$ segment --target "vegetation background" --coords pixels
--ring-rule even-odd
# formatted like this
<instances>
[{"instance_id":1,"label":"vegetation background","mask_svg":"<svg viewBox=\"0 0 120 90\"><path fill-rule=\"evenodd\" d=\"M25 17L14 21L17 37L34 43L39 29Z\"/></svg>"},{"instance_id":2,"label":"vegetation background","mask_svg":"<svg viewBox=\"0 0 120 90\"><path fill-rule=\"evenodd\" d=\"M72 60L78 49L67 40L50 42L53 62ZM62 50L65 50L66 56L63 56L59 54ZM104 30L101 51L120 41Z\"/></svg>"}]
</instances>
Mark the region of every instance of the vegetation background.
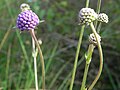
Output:
<instances>
[{"instance_id":1,"label":"vegetation background","mask_svg":"<svg viewBox=\"0 0 120 90\"><path fill-rule=\"evenodd\" d=\"M46 23L41 23L35 31L38 38L42 40L42 48L45 60L46 72L46 88L53 90L68 90L70 84L71 76L75 55L79 34L81 27L77 24L79 23L78 18L78 13L81 8L85 6L85 0L0 0L0 89L7 90L20 90L25 89L29 90L35 88L34 81L34 74L31 43L31 38L29 32L24 32L20 33L19 30L14 28L16 25L16 19L20 11L19 6L23 3L28 3L31 7L34 12L38 15L41 20L44 19ZM120 0L102 0L101 12L106 12L109 17L109 24L102 24L101 36L102 38L102 44L104 56L104 66L102 74L99 80L94 89L95 90L120 90L120 24L119 26L120 20ZM88 47L89 42L88 41L88 36L91 32L87 26L83 38L82 47L79 58L79 64L77 70L76 77L74 85L74 90L79 90L81 83L84 70L84 65L85 63L84 58L84 54ZM96 47L90 67L89 72L87 83L88 87L90 85L98 71L99 63L99 57L97 48ZM41 69L40 62L38 56L38 68L39 88L41 88ZM97 4L97 0L90 0L90 7L96 9Z\"/></svg>"}]
</instances>

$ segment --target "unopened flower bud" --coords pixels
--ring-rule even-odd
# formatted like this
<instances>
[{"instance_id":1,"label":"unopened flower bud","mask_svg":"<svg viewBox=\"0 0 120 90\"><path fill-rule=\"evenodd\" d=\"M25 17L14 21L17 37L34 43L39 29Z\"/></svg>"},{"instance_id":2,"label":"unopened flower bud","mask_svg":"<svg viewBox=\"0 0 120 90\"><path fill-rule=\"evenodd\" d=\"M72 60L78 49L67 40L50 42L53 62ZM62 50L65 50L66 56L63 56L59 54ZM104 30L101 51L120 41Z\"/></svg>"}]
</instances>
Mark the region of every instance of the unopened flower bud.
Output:
<instances>
[{"instance_id":1,"label":"unopened flower bud","mask_svg":"<svg viewBox=\"0 0 120 90\"><path fill-rule=\"evenodd\" d=\"M97 45L97 43L94 33L90 34L89 38L89 42L92 44ZM99 34L97 34L97 37L100 43L101 40L101 36L100 38Z\"/></svg>"},{"instance_id":2,"label":"unopened flower bud","mask_svg":"<svg viewBox=\"0 0 120 90\"><path fill-rule=\"evenodd\" d=\"M40 39L38 39L39 46L40 45L42 44L42 40Z\"/></svg>"},{"instance_id":3,"label":"unopened flower bud","mask_svg":"<svg viewBox=\"0 0 120 90\"><path fill-rule=\"evenodd\" d=\"M22 4L21 4L20 8L22 12L28 10L30 10L30 6L28 4L24 3Z\"/></svg>"},{"instance_id":4,"label":"unopened flower bud","mask_svg":"<svg viewBox=\"0 0 120 90\"><path fill-rule=\"evenodd\" d=\"M102 13L98 14L98 16L97 20L99 20L97 21L108 23L109 19L108 21L108 17L105 13Z\"/></svg>"}]
</instances>

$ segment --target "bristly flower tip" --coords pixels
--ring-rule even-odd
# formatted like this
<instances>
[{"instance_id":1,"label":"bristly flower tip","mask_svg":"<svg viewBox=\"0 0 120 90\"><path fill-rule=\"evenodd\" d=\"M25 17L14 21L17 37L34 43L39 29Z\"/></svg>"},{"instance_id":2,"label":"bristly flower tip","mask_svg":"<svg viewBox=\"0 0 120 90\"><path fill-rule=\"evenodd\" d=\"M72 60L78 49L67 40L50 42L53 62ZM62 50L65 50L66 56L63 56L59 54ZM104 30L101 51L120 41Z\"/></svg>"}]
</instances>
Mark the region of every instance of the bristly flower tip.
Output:
<instances>
[{"instance_id":1,"label":"bristly flower tip","mask_svg":"<svg viewBox=\"0 0 120 90\"><path fill-rule=\"evenodd\" d=\"M20 5L20 8L22 12L27 11L25 10L30 10L30 6L28 4L24 3Z\"/></svg>"}]
</instances>

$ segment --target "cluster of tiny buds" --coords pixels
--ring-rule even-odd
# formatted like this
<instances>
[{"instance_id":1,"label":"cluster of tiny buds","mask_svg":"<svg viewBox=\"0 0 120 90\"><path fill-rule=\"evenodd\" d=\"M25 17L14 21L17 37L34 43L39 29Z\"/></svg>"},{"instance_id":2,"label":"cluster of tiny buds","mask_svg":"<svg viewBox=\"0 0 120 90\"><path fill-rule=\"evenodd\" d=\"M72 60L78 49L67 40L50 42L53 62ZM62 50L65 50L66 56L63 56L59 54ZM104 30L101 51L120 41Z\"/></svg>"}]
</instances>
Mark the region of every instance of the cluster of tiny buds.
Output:
<instances>
[{"instance_id":1,"label":"cluster of tiny buds","mask_svg":"<svg viewBox=\"0 0 120 90\"><path fill-rule=\"evenodd\" d=\"M108 16L107 15L103 13L98 14L93 10L95 9L87 8L82 8L79 13L79 20L80 24L84 25L82 24L88 25L92 22L96 20L99 20L97 21L108 23Z\"/></svg>"},{"instance_id":2,"label":"cluster of tiny buds","mask_svg":"<svg viewBox=\"0 0 120 90\"><path fill-rule=\"evenodd\" d=\"M98 16L97 20L101 22L108 23L109 19L108 21L108 16L104 13L100 13L99 15L98 13Z\"/></svg>"},{"instance_id":3,"label":"cluster of tiny buds","mask_svg":"<svg viewBox=\"0 0 120 90\"><path fill-rule=\"evenodd\" d=\"M79 18L80 24L87 24L88 25L95 20L96 20L98 15L97 15L93 9L89 8L82 8L79 13Z\"/></svg>"},{"instance_id":4,"label":"cluster of tiny buds","mask_svg":"<svg viewBox=\"0 0 120 90\"><path fill-rule=\"evenodd\" d=\"M22 4L21 4L20 8L22 12L18 15L17 20L17 25L16 23L17 28L18 28L22 31L27 30L31 30L36 28L36 25L37 27L40 22L39 17L31 10L29 5L24 3Z\"/></svg>"},{"instance_id":5,"label":"cluster of tiny buds","mask_svg":"<svg viewBox=\"0 0 120 90\"><path fill-rule=\"evenodd\" d=\"M93 32L91 35L90 33L89 40L90 44L92 44L96 46L97 44L96 38ZM101 40L101 36L100 38L99 34L97 34L97 37L100 43Z\"/></svg>"}]
</instances>

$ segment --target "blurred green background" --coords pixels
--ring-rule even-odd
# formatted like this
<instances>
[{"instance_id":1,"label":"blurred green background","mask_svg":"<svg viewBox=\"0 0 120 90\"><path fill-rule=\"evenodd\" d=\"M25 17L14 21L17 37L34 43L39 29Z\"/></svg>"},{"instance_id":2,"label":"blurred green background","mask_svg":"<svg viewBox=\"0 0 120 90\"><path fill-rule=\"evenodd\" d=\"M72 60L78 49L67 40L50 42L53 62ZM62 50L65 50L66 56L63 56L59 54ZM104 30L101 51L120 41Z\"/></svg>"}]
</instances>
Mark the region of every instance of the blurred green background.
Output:
<instances>
[{"instance_id":1,"label":"blurred green background","mask_svg":"<svg viewBox=\"0 0 120 90\"><path fill-rule=\"evenodd\" d=\"M42 46L43 54L45 59L46 73L46 88L52 90L68 90L70 83L72 70L75 56L76 48L79 36L79 33L81 28L78 24L78 14L80 9L85 6L85 0L0 0L0 90L22 90L20 89L30 90L30 89L34 90L35 87L34 82L34 73L32 56L31 39L29 32L24 32L20 33L19 30L14 28L16 25L16 20L17 16L20 12L19 6L23 3L28 3L31 7L34 12L38 15L41 20L43 19L46 21L43 23L41 23L36 31L37 38L42 40ZM102 28L100 34L102 38L102 44L104 56L104 66L102 74L99 80L94 89L95 90L120 90L120 24L119 26L120 20L120 0L102 0L101 12L105 12L109 17L109 24L102 24ZM84 59L84 55L87 50L89 44L88 40L88 36L91 32L90 28L86 26L85 30L81 50L79 58L79 62L78 66L73 90L79 90L81 83L84 70L85 63ZM98 71L99 65L99 56L97 47L94 52L92 61L90 67L88 76L87 85L89 86L94 79ZM40 62L38 56L38 68L39 88L41 88L41 69ZM90 0L90 7L96 10L97 0Z\"/></svg>"}]
</instances>

